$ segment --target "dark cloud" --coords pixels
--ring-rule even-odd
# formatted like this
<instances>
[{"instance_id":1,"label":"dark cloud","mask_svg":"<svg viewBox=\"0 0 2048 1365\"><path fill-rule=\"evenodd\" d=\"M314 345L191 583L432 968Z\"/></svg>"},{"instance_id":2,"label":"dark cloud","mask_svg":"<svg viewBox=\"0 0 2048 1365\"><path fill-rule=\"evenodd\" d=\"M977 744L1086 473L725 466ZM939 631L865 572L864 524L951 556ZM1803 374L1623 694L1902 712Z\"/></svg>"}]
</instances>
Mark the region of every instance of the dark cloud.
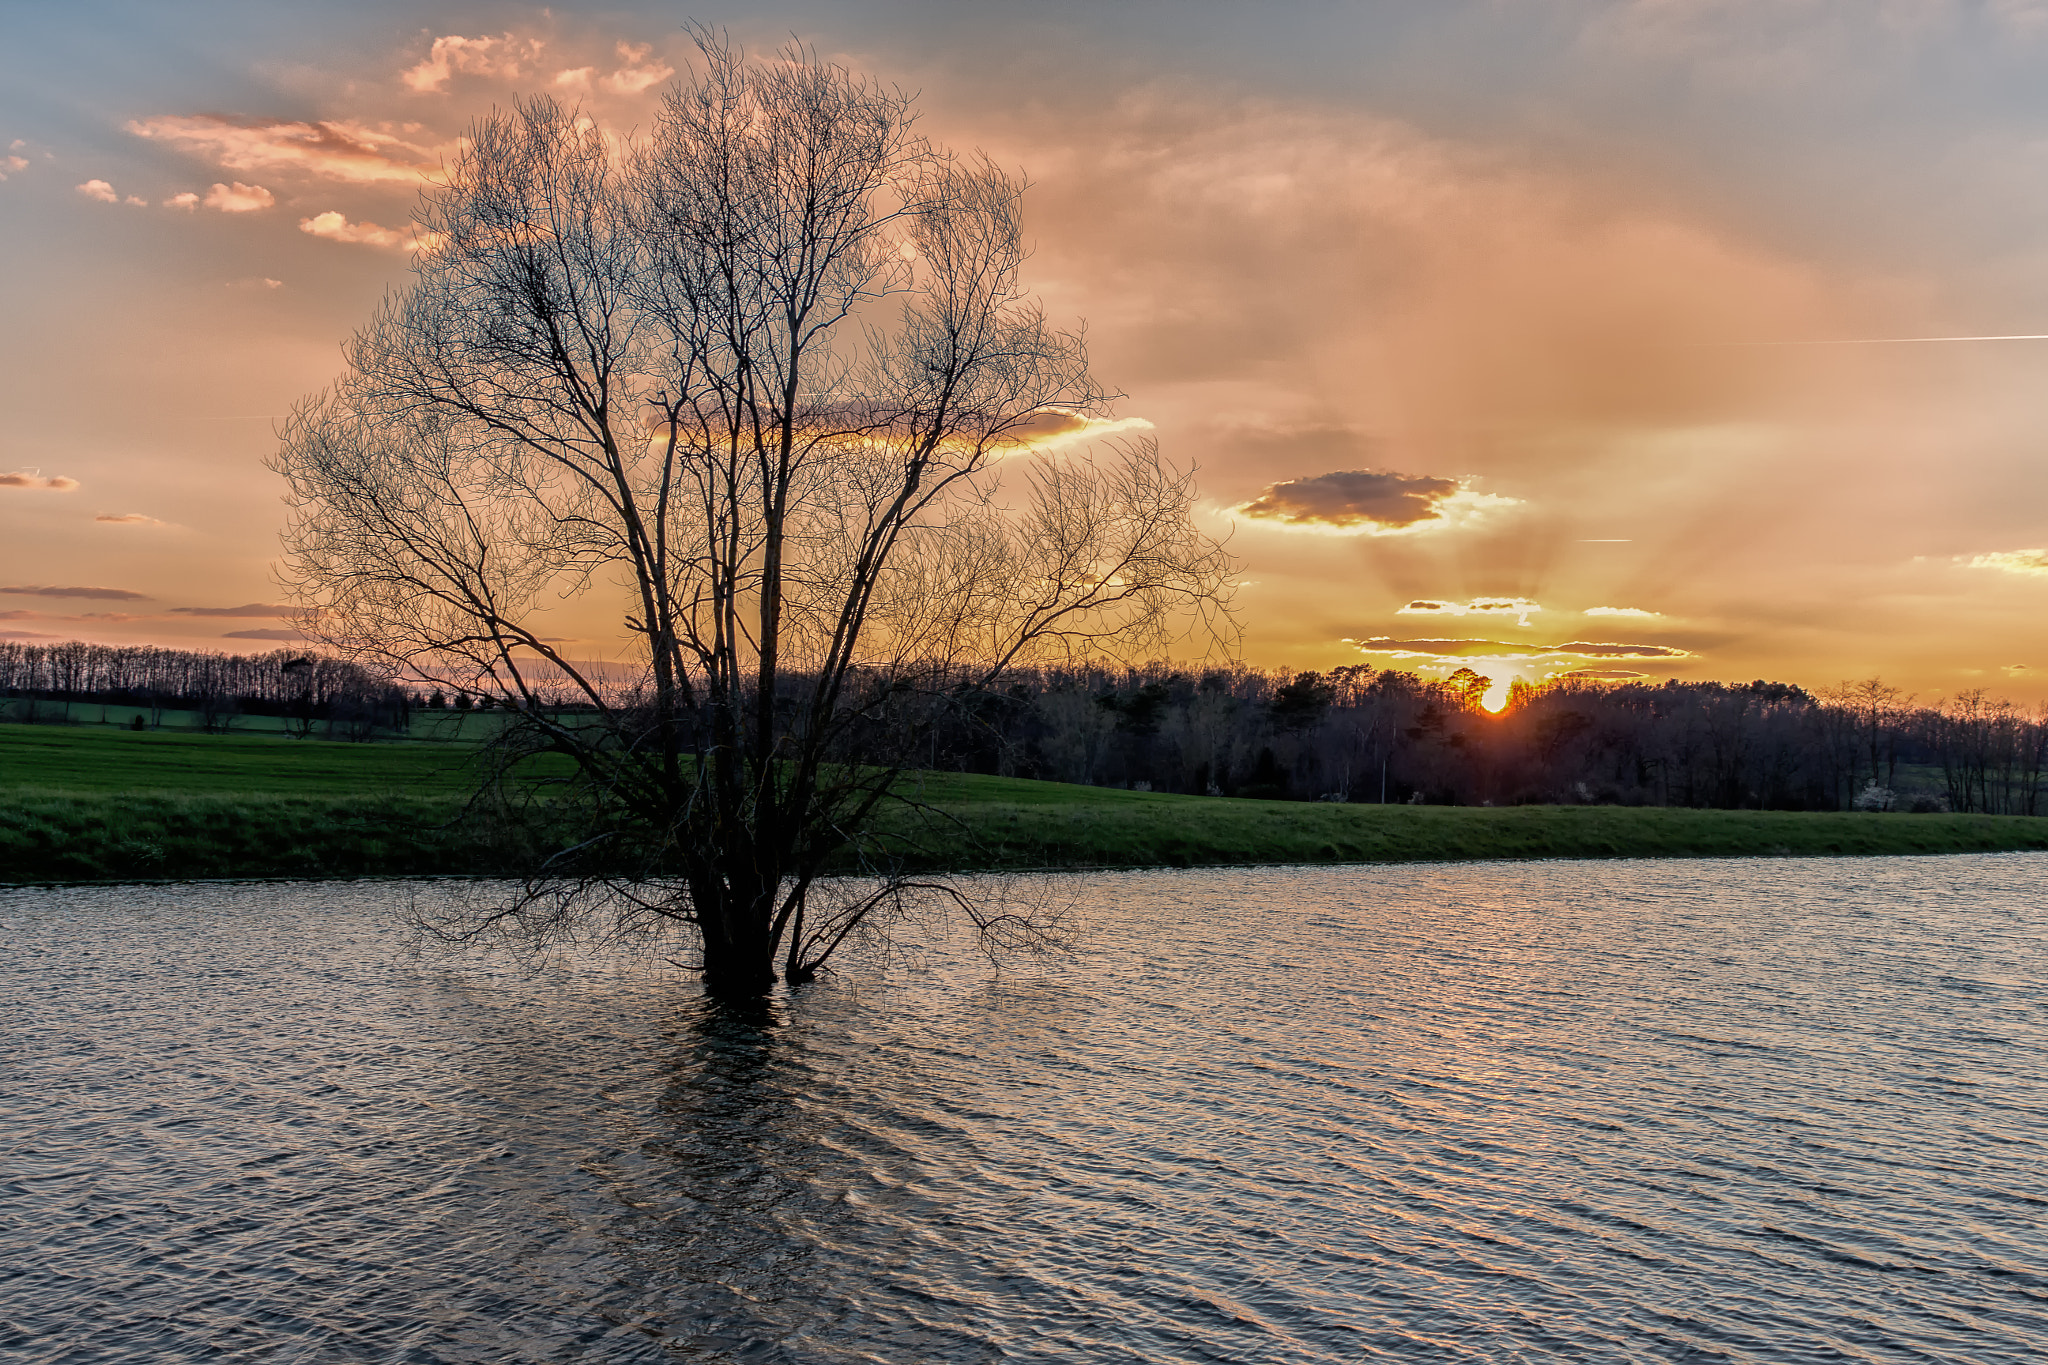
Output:
<instances>
[{"instance_id":1,"label":"dark cloud","mask_svg":"<svg viewBox=\"0 0 2048 1365\"><path fill-rule=\"evenodd\" d=\"M86 586L16 585L12 586L0 586L0 594L58 597L70 597L119 601L141 601L150 600L147 594L108 587Z\"/></svg>"},{"instance_id":2,"label":"dark cloud","mask_svg":"<svg viewBox=\"0 0 2048 1365\"><path fill-rule=\"evenodd\" d=\"M269 604L251 603L234 607L177 607L169 609L169 614L202 617L228 617L237 618L260 617L284 617L292 615L296 609L284 604Z\"/></svg>"},{"instance_id":3,"label":"dark cloud","mask_svg":"<svg viewBox=\"0 0 2048 1365\"><path fill-rule=\"evenodd\" d=\"M295 642L302 641L309 638L299 631L281 628L260 628L223 633L221 638L232 639Z\"/></svg>"},{"instance_id":4,"label":"dark cloud","mask_svg":"<svg viewBox=\"0 0 2048 1365\"><path fill-rule=\"evenodd\" d=\"M1457 480L1382 471L1341 471L1277 483L1237 509L1243 515L1287 524L1347 528L1373 527L1403 529L1444 518L1442 504L1462 490Z\"/></svg>"},{"instance_id":5,"label":"dark cloud","mask_svg":"<svg viewBox=\"0 0 2048 1365\"><path fill-rule=\"evenodd\" d=\"M64 637L41 633L17 631L0 631L0 640L19 642L50 640L60 639Z\"/></svg>"}]
</instances>

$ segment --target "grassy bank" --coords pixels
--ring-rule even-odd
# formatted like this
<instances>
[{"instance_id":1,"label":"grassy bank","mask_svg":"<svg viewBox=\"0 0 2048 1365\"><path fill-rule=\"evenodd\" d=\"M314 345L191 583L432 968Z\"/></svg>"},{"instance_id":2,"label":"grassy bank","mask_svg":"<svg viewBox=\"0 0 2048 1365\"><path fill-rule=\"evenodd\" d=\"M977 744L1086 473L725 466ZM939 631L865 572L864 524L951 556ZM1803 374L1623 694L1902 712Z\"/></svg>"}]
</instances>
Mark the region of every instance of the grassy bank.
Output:
<instances>
[{"instance_id":1,"label":"grassy bank","mask_svg":"<svg viewBox=\"0 0 2048 1365\"><path fill-rule=\"evenodd\" d=\"M459 819L469 764L464 745L348 744L238 736L167 735L47 726L0 725L0 883L211 877L309 877L495 873L517 861L487 830ZM1599 807L1458 808L1284 803L1130 792L988 777L936 774L906 784L918 805L891 815L889 840L913 864L932 869L1155 866L1566 857L1949 853L2048 849L2048 820L1981 816L1793 813Z\"/></svg>"}]
</instances>

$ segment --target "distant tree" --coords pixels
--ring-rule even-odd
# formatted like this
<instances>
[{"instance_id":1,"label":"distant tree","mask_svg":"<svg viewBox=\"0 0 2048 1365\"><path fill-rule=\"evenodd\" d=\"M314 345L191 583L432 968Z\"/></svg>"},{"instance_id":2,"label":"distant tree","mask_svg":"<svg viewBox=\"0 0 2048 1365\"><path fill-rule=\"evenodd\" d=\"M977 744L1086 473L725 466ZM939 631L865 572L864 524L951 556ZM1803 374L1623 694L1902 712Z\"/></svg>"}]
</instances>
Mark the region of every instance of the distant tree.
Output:
<instances>
[{"instance_id":1,"label":"distant tree","mask_svg":"<svg viewBox=\"0 0 2048 1365\"><path fill-rule=\"evenodd\" d=\"M1446 679L1445 687L1466 707L1476 707L1492 684L1492 680L1468 667L1461 667Z\"/></svg>"},{"instance_id":2,"label":"distant tree","mask_svg":"<svg viewBox=\"0 0 2048 1365\"><path fill-rule=\"evenodd\" d=\"M1315 672L1301 672L1276 690L1269 708L1276 727L1284 732L1297 733L1313 728L1322 718L1336 698L1336 686Z\"/></svg>"}]
</instances>

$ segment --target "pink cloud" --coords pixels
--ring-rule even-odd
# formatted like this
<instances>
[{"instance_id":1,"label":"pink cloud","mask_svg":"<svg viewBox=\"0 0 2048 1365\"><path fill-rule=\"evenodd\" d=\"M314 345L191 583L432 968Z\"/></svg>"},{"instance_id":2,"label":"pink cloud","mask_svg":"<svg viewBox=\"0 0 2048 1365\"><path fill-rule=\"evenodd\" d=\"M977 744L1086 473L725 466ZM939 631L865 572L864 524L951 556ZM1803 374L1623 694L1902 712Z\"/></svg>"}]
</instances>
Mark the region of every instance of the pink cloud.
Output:
<instances>
[{"instance_id":1,"label":"pink cloud","mask_svg":"<svg viewBox=\"0 0 2048 1365\"><path fill-rule=\"evenodd\" d=\"M539 56L546 43L542 39L517 37L509 33L494 37L487 36L472 38L452 34L435 38L426 59L401 74L403 83L417 93L441 91L456 73L512 79L519 78Z\"/></svg>"},{"instance_id":2,"label":"pink cloud","mask_svg":"<svg viewBox=\"0 0 2048 1365\"><path fill-rule=\"evenodd\" d=\"M365 184L387 182L416 183L438 168L439 154L386 129L348 121L241 120L222 115L204 114L185 116L163 116L129 123L128 132L210 158L223 167L241 170L294 170L332 180Z\"/></svg>"},{"instance_id":3,"label":"pink cloud","mask_svg":"<svg viewBox=\"0 0 2048 1365\"><path fill-rule=\"evenodd\" d=\"M417 250L428 243L425 239L384 227L368 221L351 222L340 211L328 211L300 221L299 228L303 232L330 240L405 251Z\"/></svg>"},{"instance_id":4,"label":"pink cloud","mask_svg":"<svg viewBox=\"0 0 2048 1365\"><path fill-rule=\"evenodd\" d=\"M238 181L231 184L214 183L203 201L204 206L225 213L244 213L273 207L276 201L272 192L261 186L244 184Z\"/></svg>"},{"instance_id":5,"label":"pink cloud","mask_svg":"<svg viewBox=\"0 0 2048 1365\"><path fill-rule=\"evenodd\" d=\"M158 519L139 513L114 514L100 513L95 516L94 520L101 523L164 526L169 524Z\"/></svg>"},{"instance_id":6,"label":"pink cloud","mask_svg":"<svg viewBox=\"0 0 2048 1365\"><path fill-rule=\"evenodd\" d=\"M0 488L18 488L64 492L76 490L80 485L77 480L62 476L43 476L39 470L0 471Z\"/></svg>"},{"instance_id":7,"label":"pink cloud","mask_svg":"<svg viewBox=\"0 0 2048 1365\"><path fill-rule=\"evenodd\" d=\"M674 74L674 68L657 58L650 59L652 44L630 45L621 41L616 47L623 65L600 82L601 87L612 93L628 95L637 94Z\"/></svg>"},{"instance_id":8,"label":"pink cloud","mask_svg":"<svg viewBox=\"0 0 2048 1365\"><path fill-rule=\"evenodd\" d=\"M118 203L120 196L108 182L101 179L91 179L76 186L76 191L89 198L108 203Z\"/></svg>"},{"instance_id":9,"label":"pink cloud","mask_svg":"<svg viewBox=\"0 0 2048 1365\"><path fill-rule=\"evenodd\" d=\"M162 207L177 209L189 212L194 211L200 202L200 198L196 193L188 191L178 193L163 201Z\"/></svg>"},{"instance_id":10,"label":"pink cloud","mask_svg":"<svg viewBox=\"0 0 2048 1365\"><path fill-rule=\"evenodd\" d=\"M309 638L297 630L282 628L259 628L254 629L226 632L219 638L234 639L295 642Z\"/></svg>"}]
</instances>

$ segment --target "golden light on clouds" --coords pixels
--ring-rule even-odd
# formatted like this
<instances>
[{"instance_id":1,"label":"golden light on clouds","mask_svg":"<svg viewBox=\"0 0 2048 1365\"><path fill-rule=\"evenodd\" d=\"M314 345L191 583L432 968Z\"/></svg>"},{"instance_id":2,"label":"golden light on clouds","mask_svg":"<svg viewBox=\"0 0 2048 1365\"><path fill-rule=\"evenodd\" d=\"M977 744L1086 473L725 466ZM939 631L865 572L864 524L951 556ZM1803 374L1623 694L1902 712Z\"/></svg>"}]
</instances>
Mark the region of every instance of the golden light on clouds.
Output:
<instances>
[{"instance_id":1,"label":"golden light on clouds","mask_svg":"<svg viewBox=\"0 0 2048 1365\"><path fill-rule=\"evenodd\" d=\"M1413 599L1396 610L1396 615L1461 616L1472 615L1515 618L1517 625L1527 627L1531 615L1543 612L1544 608L1536 602L1521 598L1481 597L1462 603L1430 599Z\"/></svg>"},{"instance_id":2,"label":"golden light on clouds","mask_svg":"<svg viewBox=\"0 0 2048 1365\"><path fill-rule=\"evenodd\" d=\"M1374 636L1368 639L1347 641L1362 653L1379 654L1410 660L1493 659L1529 662L1611 658L1624 659L1680 659L1691 657L1691 652L1674 646L1618 642L1572 641L1554 645L1531 645L1480 639L1400 639Z\"/></svg>"},{"instance_id":3,"label":"golden light on clouds","mask_svg":"<svg viewBox=\"0 0 2048 1365\"><path fill-rule=\"evenodd\" d=\"M1970 568L1995 570L2013 574L2036 576L2048 576L2048 549L2025 549L2019 550L1987 553L1974 556L1967 562Z\"/></svg>"},{"instance_id":4,"label":"golden light on clouds","mask_svg":"<svg viewBox=\"0 0 2048 1365\"><path fill-rule=\"evenodd\" d=\"M1231 509L1240 515L1286 529L1345 535L1396 535L1466 526L1488 513L1518 505L1519 500L1473 491L1467 481L1368 469L1341 471L1273 483L1254 498Z\"/></svg>"},{"instance_id":5,"label":"golden light on clouds","mask_svg":"<svg viewBox=\"0 0 2048 1365\"><path fill-rule=\"evenodd\" d=\"M2048 334L2048 259L2032 247L2034 179L2010 172L2042 140L2033 122L1970 121L1967 102L1997 85L1849 60L1843 34L1890 42L1884 7L1630 4L1554 19L1559 51L1511 98L1488 88L1488 35L1516 22L1482 0L1444 0L1398 22L1357 11L1378 52L1432 29L1397 80L1302 76L1283 53L1312 26L1302 12L1275 11L1252 41L1196 6L1185 46L1138 49L1105 18L1076 18L1070 47L965 11L935 29L870 9L735 22L735 37L764 50L797 33L880 79L920 90L927 129L1029 172L1030 283L1055 318L1085 318L1098 376L1145 419L1045 414L1015 447L1084 453L1090 440L1141 430L1198 477L1258 588L1244 599L1248 662L1321 669L1362 657L1343 639L1531 635L1562 645L1481 640L1482 653L1366 654L1376 663L1616 680L1640 675L1623 656L1566 652L1572 635L1680 640L1686 649L1632 662L1689 677L1890 678L1931 695L1981 675L2048 697L2048 672L2001 672L2048 647L2032 592L2048 565L2042 543L2042 342L1956 340ZM273 491L258 474L272 414L331 376L336 341L406 274L414 193L458 147L470 120L522 93L560 92L610 136L644 123L690 42L673 24L564 10L510 10L479 32L476 17L428 5L406 29L354 44L317 12L236 47L182 83L137 36L96 34L153 74L140 82L97 62L72 72L92 125L0 135L0 190L48 273L9 296L44 310L17 330L0 459L0 575L92 583L136 572L208 585L186 600L259 601L274 540ZM116 511L105 535L35 462L88 475L97 497L158 510L198 536L142 534L155 519ZM1817 91L1876 94L1859 117L1812 121ZM1903 156L1880 125L1896 107L1928 155ZM1939 132L1929 92L1960 113ZM1755 135L1768 105L1786 137ZM218 475L220 498L181 500Z\"/></svg>"}]
</instances>

